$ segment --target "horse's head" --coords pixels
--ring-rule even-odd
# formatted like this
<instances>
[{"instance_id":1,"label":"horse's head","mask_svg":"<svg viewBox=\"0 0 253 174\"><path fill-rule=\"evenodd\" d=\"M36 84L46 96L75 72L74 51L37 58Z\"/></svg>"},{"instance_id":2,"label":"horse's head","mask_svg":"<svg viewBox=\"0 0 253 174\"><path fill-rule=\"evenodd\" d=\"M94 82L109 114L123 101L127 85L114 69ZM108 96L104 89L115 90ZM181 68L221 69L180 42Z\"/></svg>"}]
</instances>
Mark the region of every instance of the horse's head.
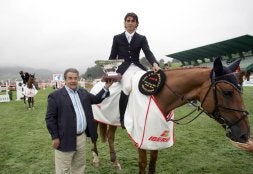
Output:
<instances>
[{"instance_id":1,"label":"horse's head","mask_svg":"<svg viewBox=\"0 0 253 174\"><path fill-rule=\"evenodd\" d=\"M239 86L234 72L239 65L241 60L237 60L227 67L223 66L220 58L217 58L214 62L213 69L211 72L211 83L210 87L206 93L202 95L202 106L207 112L209 116L210 116L220 123L227 131L227 135L231 140L243 143L247 142L249 138L250 132L249 123L247 117L248 113L245 108L242 96L241 86Z\"/></svg>"},{"instance_id":2,"label":"horse's head","mask_svg":"<svg viewBox=\"0 0 253 174\"><path fill-rule=\"evenodd\" d=\"M29 74L28 80L27 84L28 88L32 88L33 83L34 85L35 79L35 73L33 74Z\"/></svg>"},{"instance_id":3,"label":"horse's head","mask_svg":"<svg viewBox=\"0 0 253 174\"><path fill-rule=\"evenodd\" d=\"M30 74L30 78L33 79L35 79L35 72L34 74Z\"/></svg>"}]
</instances>

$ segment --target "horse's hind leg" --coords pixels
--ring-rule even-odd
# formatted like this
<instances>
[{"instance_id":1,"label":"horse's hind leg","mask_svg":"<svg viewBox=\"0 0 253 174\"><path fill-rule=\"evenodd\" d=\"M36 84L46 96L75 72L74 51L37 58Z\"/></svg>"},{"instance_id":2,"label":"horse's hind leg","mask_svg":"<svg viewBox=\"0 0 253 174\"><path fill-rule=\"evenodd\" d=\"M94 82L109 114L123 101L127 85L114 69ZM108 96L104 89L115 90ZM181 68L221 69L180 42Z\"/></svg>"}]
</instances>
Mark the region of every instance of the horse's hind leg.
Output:
<instances>
[{"instance_id":1,"label":"horse's hind leg","mask_svg":"<svg viewBox=\"0 0 253 174\"><path fill-rule=\"evenodd\" d=\"M96 168L97 167L99 166L99 162L98 153L97 146L96 142L92 145L94 145L92 150L93 160L93 164Z\"/></svg>"},{"instance_id":2,"label":"horse's hind leg","mask_svg":"<svg viewBox=\"0 0 253 174\"><path fill-rule=\"evenodd\" d=\"M147 155L146 150L142 149L138 149L139 155L139 174L145 174L145 169L147 165Z\"/></svg>"},{"instance_id":3,"label":"horse's hind leg","mask_svg":"<svg viewBox=\"0 0 253 174\"><path fill-rule=\"evenodd\" d=\"M110 125L108 130L107 135L109 145L110 153L110 160L111 162L115 162L116 158L116 154L114 144L115 136L115 132L117 128L116 126L112 126Z\"/></svg>"},{"instance_id":4,"label":"horse's hind leg","mask_svg":"<svg viewBox=\"0 0 253 174\"><path fill-rule=\"evenodd\" d=\"M156 163L158 155L158 150L151 150L150 153L150 157L149 168L149 172L147 173L151 174L154 174L155 172L156 167Z\"/></svg>"},{"instance_id":5,"label":"horse's hind leg","mask_svg":"<svg viewBox=\"0 0 253 174\"><path fill-rule=\"evenodd\" d=\"M119 163L116 159L117 158L116 155L114 144L115 137L115 133L117 128L116 126L112 126L110 125L108 130L107 135L109 145L110 153L110 161L114 163L113 164L114 166L117 171L121 170L121 165Z\"/></svg>"}]
</instances>

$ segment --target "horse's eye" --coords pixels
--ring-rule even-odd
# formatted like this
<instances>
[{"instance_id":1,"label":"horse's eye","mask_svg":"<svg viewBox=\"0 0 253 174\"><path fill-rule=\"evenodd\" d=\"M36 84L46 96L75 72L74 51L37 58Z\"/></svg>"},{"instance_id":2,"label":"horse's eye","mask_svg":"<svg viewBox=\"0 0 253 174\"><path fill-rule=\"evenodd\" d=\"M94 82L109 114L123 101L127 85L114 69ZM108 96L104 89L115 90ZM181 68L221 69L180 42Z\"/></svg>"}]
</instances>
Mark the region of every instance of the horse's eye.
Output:
<instances>
[{"instance_id":1,"label":"horse's eye","mask_svg":"<svg viewBox=\"0 0 253 174\"><path fill-rule=\"evenodd\" d=\"M223 96L226 97L232 97L233 93L233 91L223 91Z\"/></svg>"}]
</instances>

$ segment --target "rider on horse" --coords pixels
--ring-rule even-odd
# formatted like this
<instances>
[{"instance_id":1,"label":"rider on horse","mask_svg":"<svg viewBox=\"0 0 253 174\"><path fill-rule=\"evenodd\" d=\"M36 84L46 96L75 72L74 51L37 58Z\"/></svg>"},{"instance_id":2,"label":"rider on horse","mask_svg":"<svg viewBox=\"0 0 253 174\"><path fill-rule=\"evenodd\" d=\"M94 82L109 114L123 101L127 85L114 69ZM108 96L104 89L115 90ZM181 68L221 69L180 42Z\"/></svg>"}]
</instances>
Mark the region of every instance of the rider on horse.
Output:
<instances>
[{"instance_id":1,"label":"rider on horse","mask_svg":"<svg viewBox=\"0 0 253 174\"><path fill-rule=\"evenodd\" d=\"M23 81L23 84L26 84L28 82L29 78L29 77L32 75L27 72L25 72L22 70L18 73L20 74Z\"/></svg>"},{"instance_id":2,"label":"rider on horse","mask_svg":"<svg viewBox=\"0 0 253 174\"><path fill-rule=\"evenodd\" d=\"M138 17L135 13L127 13L124 19L125 32L114 36L110 55L109 60L118 59L124 59L124 62L118 67L117 72L122 75L121 83L123 87L120 98L119 103L120 117L120 121L122 128L125 128L124 123L124 116L126 108L128 102L128 98L131 90L131 78L136 71L143 70L147 70L147 68L142 65L139 61L139 56L141 48L144 53L146 58L153 67L153 69L156 73L160 68L158 62L149 48L149 46L146 37L137 33L136 31L139 24Z\"/></svg>"}]
</instances>

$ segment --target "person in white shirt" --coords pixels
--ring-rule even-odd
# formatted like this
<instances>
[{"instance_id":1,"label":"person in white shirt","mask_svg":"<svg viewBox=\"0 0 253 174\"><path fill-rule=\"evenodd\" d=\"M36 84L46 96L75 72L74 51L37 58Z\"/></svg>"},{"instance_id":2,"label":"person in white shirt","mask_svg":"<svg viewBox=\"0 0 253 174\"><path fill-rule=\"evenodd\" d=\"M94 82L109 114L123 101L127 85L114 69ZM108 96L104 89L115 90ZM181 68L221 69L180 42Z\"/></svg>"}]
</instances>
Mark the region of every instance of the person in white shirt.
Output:
<instances>
[{"instance_id":1,"label":"person in white shirt","mask_svg":"<svg viewBox=\"0 0 253 174\"><path fill-rule=\"evenodd\" d=\"M117 72L121 74L122 76L121 82L123 87L121 94L119 103L120 113L120 120L122 128L125 128L124 123L124 115L128 100L128 96L131 90L131 78L136 71L142 70L146 70L148 69L139 62L139 58L140 50L144 52L146 58L153 67L153 71L157 72L160 68L156 59L150 49L147 40L145 36L137 33L136 31L139 24L138 16L132 12L131 13L127 13L124 19L124 23L125 31L122 33L114 36L110 55L108 60L117 59L124 59L124 62L118 67Z\"/></svg>"},{"instance_id":2,"label":"person in white shirt","mask_svg":"<svg viewBox=\"0 0 253 174\"><path fill-rule=\"evenodd\" d=\"M64 87L53 92L48 96L48 103L46 115L46 125L51 136L52 140L52 145L55 150L55 166L56 174L77 174L84 173L85 169L85 151L86 137L91 137L92 142L95 143L98 137L96 129L95 121L93 117L92 106L90 105L101 103L104 99L110 95L109 91L109 87L112 85L113 81L107 81L104 87L97 95L93 95L83 88L78 87L79 72L74 68L70 68L64 71L65 86Z\"/></svg>"}]
</instances>

